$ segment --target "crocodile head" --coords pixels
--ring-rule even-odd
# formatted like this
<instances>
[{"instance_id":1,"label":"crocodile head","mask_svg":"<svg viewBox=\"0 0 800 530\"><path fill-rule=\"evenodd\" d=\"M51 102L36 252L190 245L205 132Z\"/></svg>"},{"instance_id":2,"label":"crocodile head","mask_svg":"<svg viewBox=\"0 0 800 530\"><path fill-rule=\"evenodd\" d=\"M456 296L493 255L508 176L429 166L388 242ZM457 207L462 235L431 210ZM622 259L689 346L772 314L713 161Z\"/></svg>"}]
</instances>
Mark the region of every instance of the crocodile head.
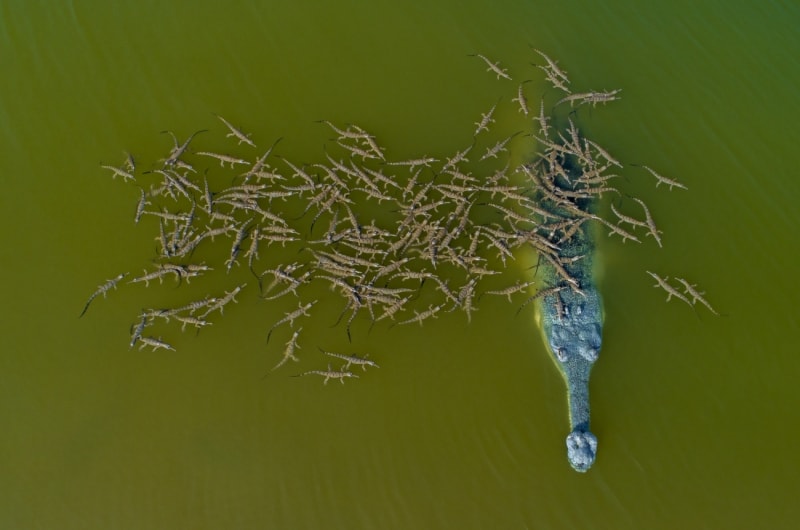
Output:
<instances>
[{"instance_id":1,"label":"crocodile head","mask_svg":"<svg viewBox=\"0 0 800 530\"><path fill-rule=\"evenodd\" d=\"M566 440L568 461L575 471L585 472L591 467L595 460L597 448L597 439L589 430L590 411L589 402L589 379L592 366L597 359L601 347L603 318L601 298L594 286L588 283L580 293L565 289L545 297L540 304L539 320L546 343L555 358L567 384L570 426L572 430Z\"/></svg>"}]
</instances>

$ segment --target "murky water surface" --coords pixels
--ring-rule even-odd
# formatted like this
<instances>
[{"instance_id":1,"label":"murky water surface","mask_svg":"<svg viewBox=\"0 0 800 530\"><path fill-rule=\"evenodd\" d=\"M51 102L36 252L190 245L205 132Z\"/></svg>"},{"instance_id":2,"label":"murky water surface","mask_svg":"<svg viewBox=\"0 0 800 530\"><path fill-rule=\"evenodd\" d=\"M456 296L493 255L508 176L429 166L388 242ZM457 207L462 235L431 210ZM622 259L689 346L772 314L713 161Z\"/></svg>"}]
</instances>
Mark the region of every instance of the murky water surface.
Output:
<instances>
[{"instance_id":1,"label":"murky water surface","mask_svg":"<svg viewBox=\"0 0 800 530\"><path fill-rule=\"evenodd\" d=\"M800 9L796 2L479 2L372 2L192 2L191 9L155 2L4 2L0 9L0 212L4 234L0 373L0 527L21 529L168 528L793 528L797 517L799 361L796 267L799 188L795 160L800 114ZM356 328L350 347L334 310L316 320L299 370L325 367L314 342L370 353L382 366L343 386L287 377L293 368L262 377L279 357L279 346L265 344L265 330L288 309L263 302L251 291L200 335L171 333L178 352L128 351L128 327L145 305L176 304L207 292L208 286L122 289L94 302L84 319L76 318L87 296L106 278L147 267L154 252L153 231L131 223L139 189L113 181L98 165L121 162L125 149L152 161L170 149L164 128L185 136L200 128L218 127L212 112L232 117L265 146L282 135L281 154L299 161L320 155L327 136L314 119L356 122L372 130L398 157L448 154L470 142L474 121L499 98L515 94L468 54L479 52L503 61L517 81L532 79L530 94L547 90L529 43L557 58L578 87L622 90L623 99L608 108L582 109L578 118L585 130L627 163L648 165L687 183L689 192L657 189L630 166L620 186L645 198L664 233L664 249L601 237L599 250L606 310L604 347L592 379L593 430L600 440L598 461L586 476L574 473L565 461L566 409L563 383L546 352L531 313L497 298L482 300L471 324L457 312L419 326ZM644 270L685 277L699 284L723 317L665 300ZM219 278L214 290L229 289L245 276ZM502 117L507 127L521 120L510 111Z\"/></svg>"}]
</instances>

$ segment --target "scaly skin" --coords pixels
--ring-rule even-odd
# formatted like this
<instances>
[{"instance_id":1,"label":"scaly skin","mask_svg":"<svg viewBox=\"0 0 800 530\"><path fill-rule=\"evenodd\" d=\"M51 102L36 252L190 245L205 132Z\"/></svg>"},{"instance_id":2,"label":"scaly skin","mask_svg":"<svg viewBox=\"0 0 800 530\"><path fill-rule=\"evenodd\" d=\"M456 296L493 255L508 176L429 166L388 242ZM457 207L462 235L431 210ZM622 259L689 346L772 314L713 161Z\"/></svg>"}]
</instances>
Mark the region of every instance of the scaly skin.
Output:
<instances>
[{"instance_id":1,"label":"scaly skin","mask_svg":"<svg viewBox=\"0 0 800 530\"><path fill-rule=\"evenodd\" d=\"M567 384L570 423L571 431L566 440L569 462L575 471L586 472L595 460L598 439L589 431L590 421L589 392L588 387L591 368L598 357L601 345L603 317L602 301L592 279L592 256L593 246L589 228L584 224L568 246L563 247L560 253L561 257L585 256L574 264L564 265L571 276L579 282L580 293L571 288L559 277L551 266L544 264L544 277L553 285L565 285L561 291L542 297L538 305L538 320L548 347Z\"/></svg>"}]
</instances>

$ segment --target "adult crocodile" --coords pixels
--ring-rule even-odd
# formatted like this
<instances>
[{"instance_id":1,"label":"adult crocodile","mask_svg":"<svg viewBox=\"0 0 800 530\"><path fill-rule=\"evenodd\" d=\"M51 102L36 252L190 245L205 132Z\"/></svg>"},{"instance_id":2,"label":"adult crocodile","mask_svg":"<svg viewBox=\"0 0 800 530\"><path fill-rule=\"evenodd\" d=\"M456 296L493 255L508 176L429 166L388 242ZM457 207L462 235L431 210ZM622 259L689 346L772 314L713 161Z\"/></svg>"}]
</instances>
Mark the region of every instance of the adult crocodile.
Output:
<instances>
[{"instance_id":1,"label":"adult crocodile","mask_svg":"<svg viewBox=\"0 0 800 530\"><path fill-rule=\"evenodd\" d=\"M538 308L538 320L548 347L567 384L570 426L571 430L566 440L568 460L575 471L586 472L594 462L597 449L597 438L590 432L589 378L591 369L598 357L601 345L603 316L601 297L591 278L591 259L583 258L580 266L571 271L573 277L580 281L579 291L567 286L541 298ZM545 275L555 276L552 270Z\"/></svg>"},{"instance_id":2,"label":"adult crocodile","mask_svg":"<svg viewBox=\"0 0 800 530\"><path fill-rule=\"evenodd\" d=\"M589 380L591 369L598 358L602 340L603 311L602 300L593 280L593 254L594 248L591 225L587 220L595 218L590 209L594 201L590 199L569 199L565 196L558 197L567 185L566 181L556 177L551 180L551 199L545 199L542 204L549 210L563 218L572 218L578 226L567 236L558 240L558 250L544 259L541 267L545 283L551 287L543 290L537 304L536 316L547 346L567 385L570 427L571 431L566 439L567 455L570 464L577 472L585 472L594 464L597 448L597 438L590 432ZM574 180L579 177L573 173Z\"/></svg>"}]
</instances>

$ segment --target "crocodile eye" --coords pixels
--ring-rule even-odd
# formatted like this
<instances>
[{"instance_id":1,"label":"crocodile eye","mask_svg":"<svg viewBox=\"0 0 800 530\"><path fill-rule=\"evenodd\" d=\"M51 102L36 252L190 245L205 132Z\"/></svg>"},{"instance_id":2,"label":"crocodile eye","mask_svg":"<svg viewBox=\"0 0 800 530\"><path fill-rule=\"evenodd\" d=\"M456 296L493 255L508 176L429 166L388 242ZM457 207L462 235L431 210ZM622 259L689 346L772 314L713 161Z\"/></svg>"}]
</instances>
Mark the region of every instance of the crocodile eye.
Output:
<instances>
[{"instance_id":1,"label":"crocodile eye","mask_svg":"<svg viewBox=\"0 0 800 530\"><path fill-rule=\"evenodd\" d=\"M559 361L564 362L567 360L567 353L565 349L563 348L558 348L556 351L556 355Z\"/></svg>"}]
</instances>

